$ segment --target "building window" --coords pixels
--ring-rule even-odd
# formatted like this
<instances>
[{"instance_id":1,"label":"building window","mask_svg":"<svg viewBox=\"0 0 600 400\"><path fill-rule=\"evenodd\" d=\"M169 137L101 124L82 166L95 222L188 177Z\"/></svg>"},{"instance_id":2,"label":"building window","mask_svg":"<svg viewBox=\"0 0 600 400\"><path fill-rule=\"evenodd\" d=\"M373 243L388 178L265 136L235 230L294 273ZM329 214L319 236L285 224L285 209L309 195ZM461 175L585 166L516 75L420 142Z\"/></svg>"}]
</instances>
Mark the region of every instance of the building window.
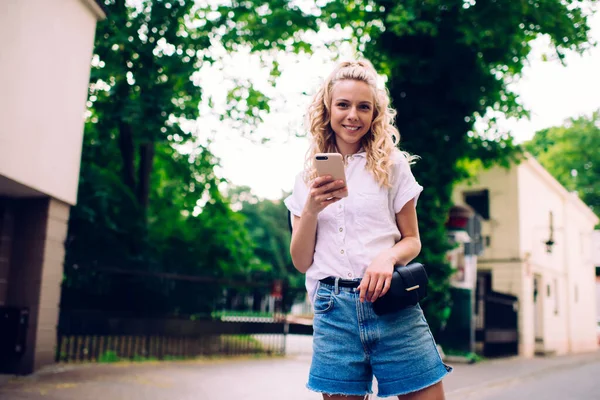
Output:
<instances>
[{"instance_id":1,"label":"building window","mask_svg":"<svg viewBox=\"0 0 600 400\"><path fill-rule=\"evenodd\" d=\"M464 192L464 202L474 209L484 220L490 220L489 201L489 190L485 189L483 190L468 192Z\"/></svg>"}]
</instances>

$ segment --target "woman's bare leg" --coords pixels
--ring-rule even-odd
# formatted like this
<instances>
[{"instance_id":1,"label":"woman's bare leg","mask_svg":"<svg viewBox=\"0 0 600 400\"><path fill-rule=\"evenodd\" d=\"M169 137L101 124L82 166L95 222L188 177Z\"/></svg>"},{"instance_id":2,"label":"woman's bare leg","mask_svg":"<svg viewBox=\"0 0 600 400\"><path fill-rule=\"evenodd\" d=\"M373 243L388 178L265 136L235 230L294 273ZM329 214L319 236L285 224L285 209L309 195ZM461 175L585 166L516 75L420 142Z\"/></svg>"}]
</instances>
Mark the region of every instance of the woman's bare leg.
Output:
<instances>
[{"instance_id":1,"label":"woman's bare leg","mask_svg":"<svg viewBox=\"0 0 600 400\"><path fill-rule=\"evenodd\" d=\"M405 395L398 396L398 400L444 400L445 398L442 382L438 382L438 383L416 392Z\"/></svg>"},{"instance_id":2,"label":"woman's bare leg","mask_svg":"<svg viewBox=\"0 0 600 400\"><path fill-rule=\"evenodd\" d=\"M367 400L369 399L369 395L361 396L353 396L335 395L331 395L323 394L323 399L326 400Z\"/></svg>"}]
</instances>

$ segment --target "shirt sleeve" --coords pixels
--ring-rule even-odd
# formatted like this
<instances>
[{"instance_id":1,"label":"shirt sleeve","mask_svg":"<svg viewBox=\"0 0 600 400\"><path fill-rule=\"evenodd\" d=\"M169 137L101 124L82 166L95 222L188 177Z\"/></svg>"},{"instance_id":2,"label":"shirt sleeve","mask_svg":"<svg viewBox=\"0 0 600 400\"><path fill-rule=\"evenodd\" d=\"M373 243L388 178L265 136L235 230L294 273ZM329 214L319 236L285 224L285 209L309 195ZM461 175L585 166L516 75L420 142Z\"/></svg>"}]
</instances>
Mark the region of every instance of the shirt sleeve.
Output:
<instances>
[{"instance_id":1,"label":"shirt sleeve","mask_svg":"<svg viewBox=\"0 0 600 400\"><path fill-rule=\"evenodd\" d=\"M292 194L285 199L284 203L290 212L294 215L300 217L303 209L305 205L308 194L308 188L303 178L303 174L301 171L296 177L296 178Z\"/></svg>"},{"instance_id":2,"label":"shirt sleeve","mask_svg":"<svg viewBox=\"0 0 600 400\"><path fill-rule=\"evenodd\" d=\"M410 200L415 199L415 206L416 206L419 196L423 189L424 188L418 184L410 168L410 165L406 157L398 151L395 155L393 172L394 172L392 189L393 197L393 205L394 213L397 214Z\"/></svg>"}]
</instances>

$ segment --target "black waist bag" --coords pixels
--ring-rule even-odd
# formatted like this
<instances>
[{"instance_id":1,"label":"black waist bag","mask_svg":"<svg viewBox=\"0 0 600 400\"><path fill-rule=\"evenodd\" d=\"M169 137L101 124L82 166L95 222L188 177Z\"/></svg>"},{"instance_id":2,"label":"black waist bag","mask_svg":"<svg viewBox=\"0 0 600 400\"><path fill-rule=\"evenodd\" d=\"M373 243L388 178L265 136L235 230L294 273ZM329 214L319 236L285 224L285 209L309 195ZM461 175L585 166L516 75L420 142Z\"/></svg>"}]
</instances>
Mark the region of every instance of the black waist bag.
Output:
<instances>
[{"instance_id":1,"label":"black waist bag","mask_svg":"<svg viewBox=\"0 0 600 400\"><path fill-rule=\"evenodd\" d=\"M416 305L427 296L428 276L422 263L412 263L406 266L395 265L390 288L384 296L377 299L373 304L374 311L378 315L382 315L395 312L408 307Z\"/></svg>"}]
</instances>

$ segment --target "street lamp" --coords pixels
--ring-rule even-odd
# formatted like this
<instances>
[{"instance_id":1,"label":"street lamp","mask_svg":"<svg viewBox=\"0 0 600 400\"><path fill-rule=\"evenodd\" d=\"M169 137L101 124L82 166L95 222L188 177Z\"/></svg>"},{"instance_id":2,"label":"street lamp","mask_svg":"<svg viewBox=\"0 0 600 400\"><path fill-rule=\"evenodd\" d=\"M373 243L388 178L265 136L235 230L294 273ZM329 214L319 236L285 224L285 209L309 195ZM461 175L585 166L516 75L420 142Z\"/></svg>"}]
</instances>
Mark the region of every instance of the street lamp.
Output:
<instances>
[{"instance_id":1,"label":"street lamp","mask_svg":"<svg viewBox=\"0 0 600 400\"><path fill-rule=\"evenodd\" d=\"M549 214L550 222L550 226L549 239L545 242L544 243L546 246L546 252L550 254L551 252L552 254L552 248L555 243L553 239L554 228L553 225L553 214L551 210Z\"/></svg>"}]
</instances>

